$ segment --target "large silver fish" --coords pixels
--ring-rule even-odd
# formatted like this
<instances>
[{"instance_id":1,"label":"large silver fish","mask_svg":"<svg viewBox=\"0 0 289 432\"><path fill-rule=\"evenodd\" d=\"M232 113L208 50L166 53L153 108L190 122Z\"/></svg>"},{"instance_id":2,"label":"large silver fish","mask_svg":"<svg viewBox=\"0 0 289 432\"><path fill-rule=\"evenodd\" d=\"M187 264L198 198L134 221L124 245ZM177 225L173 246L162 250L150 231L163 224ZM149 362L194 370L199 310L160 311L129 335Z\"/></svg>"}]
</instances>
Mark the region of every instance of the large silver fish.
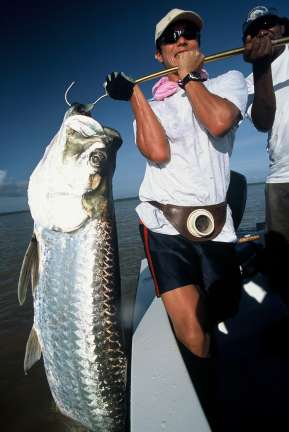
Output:
<instances>
[{"instance_id":1,"label":"large silver fish","mask_svg":"<svg viewBox=\"0 0 289 432\"><path fill-rule=\"evenodd\" d=\"M54 138L30 178L28 193L29 204L34 223L34 235L26 253L20 274L18 291L19 301L23 304L31 275L34 303L34 324L27 343L24 365L25 372L40 358L42 351L47 377L54 400L62 413L93 431L100 432L119 432L124 430L126 411L125 397L127 361L120 316L120 283L116 233L112 194L112 177L114 172L116 153L122 142L120 135L113 129L102 126L89 115L90 106L74 104L67 112L60 130Z\"/></svg>"}]
</instances>

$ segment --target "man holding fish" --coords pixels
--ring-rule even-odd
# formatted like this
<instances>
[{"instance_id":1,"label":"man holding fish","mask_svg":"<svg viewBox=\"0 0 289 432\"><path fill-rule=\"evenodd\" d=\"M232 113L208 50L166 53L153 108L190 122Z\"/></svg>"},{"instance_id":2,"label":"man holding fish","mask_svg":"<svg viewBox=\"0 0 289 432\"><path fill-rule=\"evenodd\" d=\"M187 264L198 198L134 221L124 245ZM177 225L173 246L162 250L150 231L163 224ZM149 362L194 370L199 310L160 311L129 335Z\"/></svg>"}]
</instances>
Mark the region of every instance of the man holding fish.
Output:
<instances>
[{"instance_id":1,"label":"man holding fish","mask_svg":"<svg viewBox=\"0 0 289 432\"><path fill-rule=\"evenodd\" d=\"M146 172L140 189L140 204L136 210L141 221L140 228L149 265L155 285L156 295L161 297L171 321L182 351L189 360L193 374L192 379L204 409L211 421L210 384L207 380L211 373L212 351L210 345L210 334L214 325L235 314L238 308L241 287L240 274L234 248L236 237L230 208L225 201L230 179L229 159L232 151L235 131L244 114L247 101L247 91L245 79L239 71L232 71L211 80L203 68L204 56L200 49L200 34L204 21L197 12L172 9L156 25L155 37L156 49L155 58L167 68L177 66L179 70L158 81L153 88L153 99L148 101L134 81L122 73L112 73L107 77L104 85L108 94L114 99L130 101L135 117L135 131L138 148L147 160Z\"/></svg>"}]
</instances>

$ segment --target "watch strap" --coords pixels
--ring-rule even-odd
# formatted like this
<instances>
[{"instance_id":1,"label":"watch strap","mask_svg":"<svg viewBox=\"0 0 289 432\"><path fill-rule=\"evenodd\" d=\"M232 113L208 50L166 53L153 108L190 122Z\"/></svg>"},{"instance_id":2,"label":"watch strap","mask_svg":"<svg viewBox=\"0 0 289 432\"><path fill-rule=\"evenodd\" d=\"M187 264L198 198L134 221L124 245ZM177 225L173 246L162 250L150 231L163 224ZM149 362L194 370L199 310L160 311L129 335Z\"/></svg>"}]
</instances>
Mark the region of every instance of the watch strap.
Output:
<instances>
[{"instance_id":1,"label":"watch strap","mask_svg":"<svg viewBox=\"0 0 289 432\"><path fill-rule=\"evenodd\" d=\"M199 72L194 71L187 74L183 79L178 81L178 85L183 89L184 89L187 83L191 81L204 82L206 79L203 78Z\"/></svg>"}]
</instances>

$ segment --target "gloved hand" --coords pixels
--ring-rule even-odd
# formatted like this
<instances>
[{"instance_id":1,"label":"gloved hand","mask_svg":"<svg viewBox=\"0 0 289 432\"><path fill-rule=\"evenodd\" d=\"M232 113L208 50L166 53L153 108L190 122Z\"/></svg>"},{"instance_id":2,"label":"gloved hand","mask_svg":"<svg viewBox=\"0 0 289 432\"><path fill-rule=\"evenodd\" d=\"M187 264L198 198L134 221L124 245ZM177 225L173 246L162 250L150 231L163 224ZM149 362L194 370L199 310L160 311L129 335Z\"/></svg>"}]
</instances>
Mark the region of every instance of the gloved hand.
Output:
<instances>
[{"instance_id":1,"label":"gloved hand","mask_svg":"<svg viewBox=\"0 0 289 432\"><path fill-rule=\"evenodd\" d=\"M128 101L132 96L133 92L133 88L135 84L132 78L128 77L122 72L113 72L107 76L103 85L108 95L112 98L118 100L123 100Z\"/></svg>"}]
</instances>

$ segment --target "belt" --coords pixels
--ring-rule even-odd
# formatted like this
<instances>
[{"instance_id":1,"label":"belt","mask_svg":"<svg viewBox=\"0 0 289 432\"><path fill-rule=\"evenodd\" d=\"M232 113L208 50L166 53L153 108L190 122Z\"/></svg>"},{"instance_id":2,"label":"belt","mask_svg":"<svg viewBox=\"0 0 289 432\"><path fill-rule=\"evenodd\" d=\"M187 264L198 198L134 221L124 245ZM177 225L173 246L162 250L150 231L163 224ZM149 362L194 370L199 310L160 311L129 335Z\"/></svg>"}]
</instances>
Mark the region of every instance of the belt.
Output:
<instances>
[{"instance_id":1,"label":"belt","mask_svg":"<svg viewBox=\"0 0 289 432\"><path fill-rule=\"evenodd\" d=\"M147 201L152 205L160 209L168 220L175 228L179 234L191 241L205 241L214 239L221 231L226 221L226 215L227 205L226 201L215 205L199 206L180 206L168 204L162 204L156 201Z\"/></svg>"}]
</instances>

